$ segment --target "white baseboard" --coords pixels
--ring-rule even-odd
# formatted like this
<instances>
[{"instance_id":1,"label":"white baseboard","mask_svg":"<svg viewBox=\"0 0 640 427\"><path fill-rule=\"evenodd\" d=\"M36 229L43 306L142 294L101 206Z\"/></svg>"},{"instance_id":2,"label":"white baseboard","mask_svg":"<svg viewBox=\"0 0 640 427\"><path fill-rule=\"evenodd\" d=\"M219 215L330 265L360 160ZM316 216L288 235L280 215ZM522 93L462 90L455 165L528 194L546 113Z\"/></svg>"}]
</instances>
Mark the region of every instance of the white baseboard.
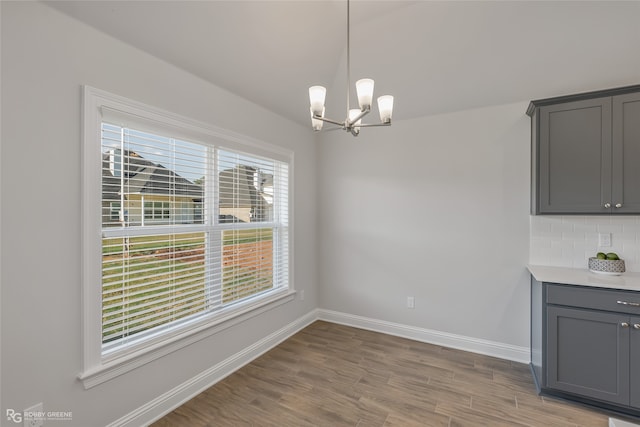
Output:
<instances>
[{"instance_id":1,"label":"white baseboard","mask_svg":"<svg viewBox=\"0 0 640 427\"><path fill-rule=\"evenodd\" d=\"M521 347L485 340L390 322L329 310L315 309L268 336L174 388L108 425L107 427L136 427L152 423L271 349L310 324L317 320L321 320L406 338L414 340L472 352L523 363L529 363L529 348Z\"/></svg>"},{"instance_id":2,"label":"white baseboard","mask_svg":"<svg viewBox=\"0 0 640 427\"><path fill-rule=\"evenodd\" d=\"M136 427L149 425L218 382L279 344L318 319L317 312L313 310L277 331L190 379L108 425L107 427Z\"/></svg>"},{"instance_id":3,"label":"white baseboard","mask_svg":"<svg viewBox=\"0 0 640 427\"><path fill-rule=\"evenodd\" d=\"M335 311L318 309L318 319L345 325L401 337L423 342L467 351L523 363L530 363L530 348L517 346L433 330L384 321Z\"/></svg>"}]
</instances>

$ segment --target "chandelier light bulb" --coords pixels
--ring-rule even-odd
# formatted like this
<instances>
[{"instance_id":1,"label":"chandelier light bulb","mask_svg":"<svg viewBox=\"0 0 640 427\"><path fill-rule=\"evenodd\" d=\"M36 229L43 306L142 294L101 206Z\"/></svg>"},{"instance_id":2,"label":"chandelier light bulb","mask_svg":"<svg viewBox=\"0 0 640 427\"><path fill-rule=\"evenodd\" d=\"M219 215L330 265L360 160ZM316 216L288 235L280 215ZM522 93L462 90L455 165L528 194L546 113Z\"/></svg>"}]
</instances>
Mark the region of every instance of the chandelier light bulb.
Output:
<instances>
[{"instance_id":1,"label":"chandelier light bulb","mask_svg":"<svg viewBox=\"0 0 640 427\"><path fill-rule=\"evenodd\" d=\"M309 88L309 96L312 114L312 115L323 115L323 111L324 107L326 92L326 88L322 86L313 86Z\"/></svg>"},{"instance_id":2,"label":"chandelier light bulb","mask_svg":"<svg viewBox=\"0 0 640 427\"><path fill-rule=\"evenodd\" d=\"M392 117L394 97L390 95L386 95L378 97L378 106L380 117L381 123L390 123Z\"/></svg>"},{"instance_id":3,"label":"chandelier light bulb","mask_svg":"<svg viewBox=\"0 0 640 427\"><path fill-rule=\"evenodd\" d=\"M320 131L322 128L324 123L322 120L316 119L315 120L314 115L312 107L310 107L310 112L312 124L312 127L314 131ZM321 116L324 117L325 108L323 107Z\"/></svg>"},{"instance_id":4,"label":"chandelier light bulb","mask_svg":"<svg viewBox=\"0 0 640 427\"><path fill-rule=\"evenodd\" d=\"M374 79L365 78L357 81L356 84L356 89L359 105L362 112L366 109L370 109L373 97L374 85Z\"/></svg>"}]
</instances>

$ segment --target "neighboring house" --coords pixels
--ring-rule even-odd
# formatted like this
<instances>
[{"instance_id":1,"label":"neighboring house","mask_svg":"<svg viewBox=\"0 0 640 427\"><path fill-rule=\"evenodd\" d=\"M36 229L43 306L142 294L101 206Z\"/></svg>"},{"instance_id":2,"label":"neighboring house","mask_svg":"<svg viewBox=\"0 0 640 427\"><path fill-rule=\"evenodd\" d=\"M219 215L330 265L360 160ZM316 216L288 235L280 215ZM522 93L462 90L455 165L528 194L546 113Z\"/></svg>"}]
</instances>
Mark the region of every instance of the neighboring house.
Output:
<instances>
[{"instance_id":1,"label":"neighboring house","mask_svg":"<svg viewBox=\"0 0 640 427\"><path fill-rule=\"evenodd\" d=\"M102 183L103 222L104 226L137 225L187 224L203 222L203 188L159 164L146 160L133 151L125 150L123 160L120 149L103 154Z\"/></svg>"},{"instance_id":2,"label":"neighboring house","mask_svg":"<svg viewBox=\"0 0 640 427\"><path fill-rule=\"evenodd\" d=\"M123 160L119 148L103 154L102 181L102 214L104 226L120 226L124 223L128 226L203 223L203 186L193 183L161 165L145 159L133 151L125 150ZM248 222L271 221L273 216L272 202L273 196L273 175L263 173L257 168L239 164L235 168L223 170L219 174L219 222Z\"/></svg>"},{"instance_id":3,"label":"neighboring house","mask_svg":"<svg viewBox=\"0 0 640 427\"><path fill-rule=\"evenodd\" d=\"M272 198L273 190L273 175L262 173L259 169L244 165L238 165L234 168L224 170L219 173L219 204L220 222L256 222L273 220Z\"/></svg>"}]
</instances>

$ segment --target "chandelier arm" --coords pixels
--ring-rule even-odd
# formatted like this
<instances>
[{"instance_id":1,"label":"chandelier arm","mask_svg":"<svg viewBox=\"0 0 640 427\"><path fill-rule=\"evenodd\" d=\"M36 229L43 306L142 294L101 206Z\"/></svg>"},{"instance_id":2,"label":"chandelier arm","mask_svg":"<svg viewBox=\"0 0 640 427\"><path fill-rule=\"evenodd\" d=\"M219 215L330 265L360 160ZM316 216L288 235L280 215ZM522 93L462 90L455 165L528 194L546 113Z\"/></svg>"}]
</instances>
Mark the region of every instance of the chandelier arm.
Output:
<instances>
[{"instance_id":1,"label":"chandelier arm","mask_svg":"<svg viewBox=\"0 0 640 427\"><path fill-rule=\"evenodd\" d=\"M361 124L358 126L363 127L376 127L387 126L391 126L391 121L385 123L369 124Z\"/></svg>"},{"instance_id":2,"label":"chandelier arm","mask_svg":"<svg viewBox=\"0 0 640 427\"><path fill-rule=\"evenodd\" d=\"M343 121L338 121L323 117L318 115L314 115L313 118L317 120L319 120L333 124L343 127L345 126L345 122Z\"/></svg>"}]
</instances>

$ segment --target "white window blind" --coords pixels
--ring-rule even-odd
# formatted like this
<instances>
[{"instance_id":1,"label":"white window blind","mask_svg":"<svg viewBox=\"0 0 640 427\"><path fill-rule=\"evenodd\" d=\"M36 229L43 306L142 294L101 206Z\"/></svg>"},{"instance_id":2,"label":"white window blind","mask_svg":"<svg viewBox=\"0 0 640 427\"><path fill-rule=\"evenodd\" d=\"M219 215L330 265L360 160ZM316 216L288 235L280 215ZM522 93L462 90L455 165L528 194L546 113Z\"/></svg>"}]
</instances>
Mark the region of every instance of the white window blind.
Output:
<instances>
[{"instance_id":1,"label":"white window blind","mask_svg":"<svg viewBox=\"0 0 640 427\"><path fill-rule=\"evenodd\" d=\"M233 305L258 299L276 289L288 288L288 164L282 161L221 148L198 142L174 138L167 134L139 130L104 121L101 127L102 186L102 355L173 332L192 321L216 314Z\"/></svg>"},{"instance_id":2,"label":"white window blind","mask_svg":"<svg viewBox=\"0 0 640 427\"><path fill-rule=\"evenodd\" d=\"M229 151L219 150L218 155L218 218L222 232L222 303L226 304L269 289L287 286L285 271L288 264L288 204L286 195L288 191L288 172L287 165L277 161Z\"/></svg>"}]
</instances>

